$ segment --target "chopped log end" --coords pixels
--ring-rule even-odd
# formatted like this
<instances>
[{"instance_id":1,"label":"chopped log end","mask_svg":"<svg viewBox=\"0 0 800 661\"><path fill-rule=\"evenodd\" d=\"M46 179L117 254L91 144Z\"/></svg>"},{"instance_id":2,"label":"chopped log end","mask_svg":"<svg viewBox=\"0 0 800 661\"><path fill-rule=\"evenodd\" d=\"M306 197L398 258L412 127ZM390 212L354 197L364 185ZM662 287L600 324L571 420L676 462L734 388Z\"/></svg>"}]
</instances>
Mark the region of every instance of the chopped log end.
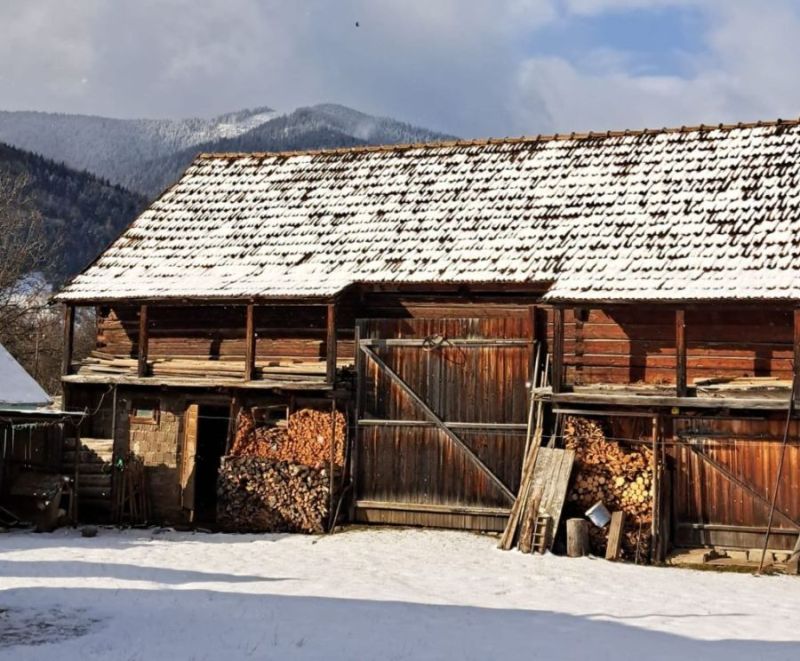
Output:
<instances>
[{"instance_id":1,"label":"chopped log end","mask_svg":"<svg viewBox=\"0 0 800 661\"><path fill-rule=\"evenodd\" d=\"M246 410L239 413L236 433L230 454L234 456L251 456L296 463L308 466L319 467L330 465L333 428L330 413L307 408L298 410L289 416L288 427L276 427L256 424L252 412ZM337 411L335 423L335 443L334 464L340 467L344 464L345 431L345 416Z\"/></svg>"},{"instance_id":2,"label":"chopped log end","mask_svg":"<svg viewBox=\"0 0 800 661\"><path fill-rule=\"evenodd\" d=\"M237 457L229 456L222 459L217 485L217 521L222 528L233 531L322 533L326 530L329 514L330 493L329 468L317 468L259 457Z\"/></svg>"}]
</instances>

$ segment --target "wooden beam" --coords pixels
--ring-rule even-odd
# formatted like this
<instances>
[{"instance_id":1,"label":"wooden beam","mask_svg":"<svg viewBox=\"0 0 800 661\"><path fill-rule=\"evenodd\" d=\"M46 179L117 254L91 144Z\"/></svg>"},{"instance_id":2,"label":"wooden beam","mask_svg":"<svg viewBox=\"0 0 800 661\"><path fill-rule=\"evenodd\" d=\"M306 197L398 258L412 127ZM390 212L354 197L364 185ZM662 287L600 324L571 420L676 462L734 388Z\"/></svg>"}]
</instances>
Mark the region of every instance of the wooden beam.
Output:
<instances>
[{"instance_id":1,"label":"wooden beam","mask_svg":"<svg viewBox=\"0 0 800 661\"><path fill-rule=\"evenodd\" d=\"M564 372L564 309L560 307L556 307L553 311L553 335L552 358L552 393L559 393L563 390Z\"/></svg>"},{"instance_id":2,"label":"wooden beam","mask_svg":"<svg viewBox=\"0 0 800 661\"><path fill-rule=\"evenodd\" d=\"M254 313L255 304L251 303L246 306L245 352L244 381L250 381L254 380L255 374L256 348L256 339Z\"/></svg>"},{"instance_id":3,"label":"wooden beam","mask_svg":"<svg viewBox=\"0 0 800 661\"><path fill-rule=\"evenodd\" d=\"M72 361L74 346L74 333L75 305L67 304L64 308L63 346L62 367L62 375L67 375L71 374L72 368Z\"/></svg>"},{"instance_id":4,"label":"wooden beam","mask_svg":"<svg viewBox=\"0 0 800 661\"><path fill-rule=\"evenodd\" d=\"M685 310L681 309L675 311L676 356L676 391L678 397L686 397L688 392L687 385L687 353L685 323Z\"/></svg>"},{"instance_id":5,"label":"wooden beam","mask_svg":"<svg viewBox=\"0 0 800 661\"><path fill-rule=\"evenodd\" d=\"M336 327L336 303L330 303L327 307L327 328L326 351L327 365L326 376L326 380L329 385L333 385L335 381L336 375L337 348Z\"/></svg>"},{"instance_id":6,"label":"wooden beam","mask_svg":"<svg viewBox=\"0 0 800 661\"><path fill-rule=\"evenodd\" d=\"M137 373L139 378L148 376L148 359L149 337L148 314L148 306L144 304L140 306L139 319L138 352L138 368Z\"/></svg>"},{"instance_id":7,"label":"wooden beam","mask_svg":"<svg viewBox=\"0 0 800 661\"><path fill-rule=\"evenodd\" d=\"M370 359L415 403L430 420L434 422L441 432L461 450L469 461L476 467L492 482L508 501L513 503L516 499L514 495L508 488L483 462L443 421L413 390L407 383L370 348L362 346L361 350Z\"/></svg>"}]
</instances>

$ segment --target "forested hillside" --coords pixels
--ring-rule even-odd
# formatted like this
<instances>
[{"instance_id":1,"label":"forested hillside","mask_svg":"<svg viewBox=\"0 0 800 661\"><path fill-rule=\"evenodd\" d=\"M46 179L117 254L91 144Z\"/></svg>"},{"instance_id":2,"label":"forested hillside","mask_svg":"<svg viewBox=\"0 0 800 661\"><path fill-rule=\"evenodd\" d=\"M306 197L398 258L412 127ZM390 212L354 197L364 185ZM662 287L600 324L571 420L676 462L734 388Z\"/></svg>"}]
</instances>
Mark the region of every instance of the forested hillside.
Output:
<instances>
[{"instance_id":1,"label":"forested hillside","mask_svg":"<svg viewBox=\"0 0 800 661\"><path fill-rule=\"evenodd\" d=\"M37 155L0 143L0 174L16 178L22 176L26 183L26 192L32 206L43 216L46 235L58 248L53 259L48 263L37 265L50 282L56 284L75 274L97 255L146 206L146 198L85 172L80 172Z\"/></svg>"}]
</instances>

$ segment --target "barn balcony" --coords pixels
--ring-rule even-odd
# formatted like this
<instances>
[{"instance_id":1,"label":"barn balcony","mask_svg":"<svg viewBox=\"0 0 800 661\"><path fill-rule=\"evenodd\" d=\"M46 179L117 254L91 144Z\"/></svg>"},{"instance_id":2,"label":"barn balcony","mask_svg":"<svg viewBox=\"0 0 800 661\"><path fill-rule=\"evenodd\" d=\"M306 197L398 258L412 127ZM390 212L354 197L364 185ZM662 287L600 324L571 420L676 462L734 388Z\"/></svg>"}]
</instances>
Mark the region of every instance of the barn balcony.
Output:
<instances>
[{"instance_id":1,"label":"barn balcony","mask_svg":"<svg viewBox=\"0 0 800 661\"><path fill-rule=\"evenodd\" d=\"M288 328L294 316L275 306L242 305L221 307L203 306L181 308L143 305L106 311L99 324L97 348L81 361L73 361L74 327L74 307L66 306L62 381L66 383L99 384L118 384L173 387L231 387L248 389L333 390L342 371L353 364L352 357L337 357L338 345L335 302L312 307L313 325L301 328ZM258 316L260 312L271 315L268 320Z\"/></svg>"},{"instance_id":2,"label":"barn balcony","mask_svg":"<svg viewBox=\"0 0 800 661\"><path fill-rule=\"evenodd\" d=\"M553 355L552 386L539 392L564 408L579 405L708 409L739 409L786 410L792 398L793 382L800 369L800 311L786 306L743 306L723 305L687 308L663 305L619 306L597 308L557 307L553 309L550 342Z\"/></svg>"}]
</instances>

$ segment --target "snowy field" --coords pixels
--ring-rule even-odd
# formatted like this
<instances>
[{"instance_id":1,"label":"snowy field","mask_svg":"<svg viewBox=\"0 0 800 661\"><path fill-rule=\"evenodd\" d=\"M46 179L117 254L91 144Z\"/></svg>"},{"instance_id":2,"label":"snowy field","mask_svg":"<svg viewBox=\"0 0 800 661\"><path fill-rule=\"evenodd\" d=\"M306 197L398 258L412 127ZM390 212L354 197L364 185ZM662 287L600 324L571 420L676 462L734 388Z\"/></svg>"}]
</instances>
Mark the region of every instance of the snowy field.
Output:
<instances>
[{"instance_id":1,"label":"snowy field","mask_svg":"<svg viewBox=\"0 0 800 661\"><path fill-rule=\"evenodd\" d=\"M493 538L454 532L373 529L343 532L330 537L213 535L154 531L101 531L95 539L83 539L73 530L50 534L14 533L0 535L0 658L77 660L98 659L151 660L216 659L593 659L800 659L800 579L615 565L601 560L535 556L496 550Z\"/></svg>"}]
</instances>

